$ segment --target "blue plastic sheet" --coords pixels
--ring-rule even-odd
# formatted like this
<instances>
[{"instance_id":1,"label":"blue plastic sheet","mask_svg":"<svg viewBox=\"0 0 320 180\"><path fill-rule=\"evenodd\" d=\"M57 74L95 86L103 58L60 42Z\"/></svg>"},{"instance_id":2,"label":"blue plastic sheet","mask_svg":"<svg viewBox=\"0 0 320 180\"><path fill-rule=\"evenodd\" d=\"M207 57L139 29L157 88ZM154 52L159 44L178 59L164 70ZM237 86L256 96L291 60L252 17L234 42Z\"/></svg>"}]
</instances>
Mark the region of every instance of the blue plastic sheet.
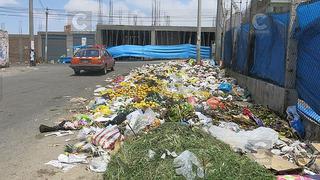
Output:
<instances>
[{"instance_id":1,"label":"blue plastic sheet","mask_svg":"<svg viewBox=\"0 0 320 180\"><path fill-rule=\"evenodd\" d=\"M236 57L236 61L234 66L235 70L241 73L243 73L245 70L246 65L247 61L248 45L248 40L250 25L248 24L242 24L238 30L237 28L237 34Z\"/></svg>"},{"instance_id":2,"label":"blue plastic sheet","mask_svg":"<svg viewBox=\"0 0 320 180\"><path fill-rule=\"evenodd\" d=\"M127 57L138 57L154 59L179 59L196 58L196 47L195 45L187 44L184 44L180 45L170 45L166 46L160 45L162 46L152 45L143 46L133 45L124 45L112 47L107 49L109 53L114 57L112 58ZM201 57L205 59L209 59L211 56L211 48L209 47L202 46L201 49Z\"/></svg>"},{"instance_id":3,"label":"blue plastic sheet","mask_svg":"<svg viewBox=\"0 0 320 180\"><path fill-rule=\"evenodd\" d=\"M256 18L257 22L260 28L255 28L255 34L254 57L254 62L252 67L250 73L255 76L269 81L274 83L280 86L284 86L285 72L285 59L286 47L287 31L289 16L288 12L285 14L275 14L269 15L264 18ZM261 25L265 25L265 28L261 28Z\"/></svg>"},{"instance_id":4,"label":"blue plastic sheet","mask_svg":"<svg viewBox=\"0 0 320 180\"><path fill-rule=\"evenodd\" d=\"M299 100L298 99L297 107L297 111L302 115L305 117L306 117L318 123L320 123L320 115L313 110L305 101Z\"/></svg>"},{"instance_id":5,"label":"blue plastic sheet","mask_svg":"<svg viewBox=\"0 0 320 180\"><path fill-rule=\"evenodd\" d=\"M300 117L297 111L297 106L289 106L286 111L288 119L290 123L290 125L298 135L302 138L306 137L305 136L305 129Z\"/></svg>"},{"instance_id":6,"label":"blue plastic sheet","mask_svg":"<svg viewBox=\"0 0 320 180\"><path fill-rule=\"evenodd\" d=\"M320 2L317 1L311 4L305 4L298 6L297 11L297 16L298 22L294 36L298 39L298 52L297 71L297 75L296 88L300 99L304 100L317 114L320 114L320 97L319 93L320 87L320 10Z\"/></svg>"}]
</instances>

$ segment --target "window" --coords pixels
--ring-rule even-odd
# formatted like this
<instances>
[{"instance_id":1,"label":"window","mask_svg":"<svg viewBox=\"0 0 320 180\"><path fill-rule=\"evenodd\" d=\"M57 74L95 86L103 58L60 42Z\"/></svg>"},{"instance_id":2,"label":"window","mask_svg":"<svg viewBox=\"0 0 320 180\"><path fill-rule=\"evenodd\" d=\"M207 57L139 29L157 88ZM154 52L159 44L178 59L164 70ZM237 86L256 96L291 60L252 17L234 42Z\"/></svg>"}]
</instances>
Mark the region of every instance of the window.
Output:
<instances>
[{"instance_id":1,"label":"window","mask_svg":"<svg viewBox=\"0 0 320 180\"><path fill-rule=\"evenodd\" d=\"M79 50L75 55L75 57L99 57L100 55L99 50Z\"/></svg>"}]
</instances>

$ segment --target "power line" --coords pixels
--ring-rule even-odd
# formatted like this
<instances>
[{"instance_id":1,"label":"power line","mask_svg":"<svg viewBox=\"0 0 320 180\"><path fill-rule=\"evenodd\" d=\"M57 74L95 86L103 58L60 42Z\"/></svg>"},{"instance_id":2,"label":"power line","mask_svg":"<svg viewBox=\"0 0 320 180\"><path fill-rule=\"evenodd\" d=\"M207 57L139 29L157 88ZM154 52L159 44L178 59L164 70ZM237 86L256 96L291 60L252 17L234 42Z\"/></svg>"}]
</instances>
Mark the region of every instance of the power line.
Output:
<instances>
[{"instance_id":1,"label":"power line","mask_svg":"<svg viewBox=\"0 0 320 180\"><path fill-rule=\"evenodd\" d=\"M43 0L39 0L39 2L42 8L45 9L45 7L42 1Z\"/></svg>"}]
</instances>

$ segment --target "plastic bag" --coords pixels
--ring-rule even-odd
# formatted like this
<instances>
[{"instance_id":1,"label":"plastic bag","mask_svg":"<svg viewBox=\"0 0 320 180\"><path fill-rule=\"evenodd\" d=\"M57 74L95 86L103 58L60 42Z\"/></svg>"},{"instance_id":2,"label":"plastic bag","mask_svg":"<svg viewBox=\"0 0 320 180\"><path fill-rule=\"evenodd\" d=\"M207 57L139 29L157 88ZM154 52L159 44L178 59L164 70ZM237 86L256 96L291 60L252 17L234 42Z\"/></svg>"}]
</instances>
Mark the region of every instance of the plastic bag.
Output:
<instances>
[{"instance_id":1,"label":"plastic bag","mask_svg":"<svg viewBox=\"0 0 320 180\"><path fill-rule=\"evenodd\" d=\"M240 131L240 129L239 125L233 122L226 122L222 121L221 123L220 121L219 127L226 128L224 129L229 129L233 131L238 132Z\"/></svg>"},{"instance_id":2,"label":"plastic bag","mask_svg":"<svg viewBox=\"0 0 320 180\"><path fill-rule=\"evenodd\" d=\"M77 165L75 164L73 164L63 163L57 160L52 160L44 164L49 165L50 165L60 169L64 171L65 172L69 171L71 169Z\"/></svg>"},{"instance_id":3,"label":"plastic bag","mask_svg":"<svg viewBox=\"0 0 320 180\"><path fill-rule=\"evenodd\" d=\"M107 168L109 161L110 157L109 159L105 158L102 155L101 157L97 157L92 159L89 166L89 169L94 172L99 173L104 173L107 169Z\"/></svg>"},{"instance_id":4,"label":"plastic bag","mask_svg":"<svg viewBox=\"0 0 320 180\"><path fill-rule=\"evenodd\" d=\"M191 180L196 178L197 175L199 178L203 178L204 176L204 171L200 163L195 155L191 152L187 150L186 151L182 152L179 156L174 159L174 167L176 167L176 170L175 170L178 175L183 175L187 180ZM195 173L195 171L193 168L194 164L197 168Z\"/></svg>"},{"instance_id":5,"label":"plastic bag","mask_svg":"<svg viewBox=\"0 0 320 180\"><path fill-rule=\"evenodd\" d=\"M76 154L71 154L68 156L64 154L60 154L58 157L58 161L62 163L74 164L75 163L87 163L87 159L86 161L87 156L83 154L75 155Z\"/></svg>"},{"instance_id":6,"label":"plastic bag","mask_svg":"<svg viewBox=\"0 0 320 180\"><path fill-rule=\"evenodd\" d=\"M216 97L213 97L207 100L207 105L211 107L211 109L215 110L215 109L219 108L224 109L225 107L225 106L221 101L220 99Z\"/></svg>"},{"instance_id":7,"label":"plastic bag","mask_svg":"<svg viewBox=\"0 0 320 180\"><path fill-rule=\"evenodd\" d=\"M298 135L302 138L304 138L305 135L305 131L303 123L301 121L299 114L297 112L296 106L289 106L286 111L287 115L287 118L290 123L291 126Z\"/></svg>"},{"instance_id":8,"label":"plastic bag","mask_svg":"<svg viewBox=\"0 0 320 180\"><path fill-rule=\"evenodd\" d=\"M220 90L227 93L230 92L231 92L232 88L232 85L229 83L224 83L226 82L222 83L219 85L219 90Z\"/></svg>"},{"instance_id":9,"label":"plastic bag","mask_svg":"<svg viewBox=\"0 0 320 180\"><path fill-rule=\"evenodd\" d=\"M272 129L264 127L260 127L251 131L243 131L235 132L229 129L211 125L212 126L203 127L203 130L207 132L214 137L237 149L241 149L243 151L249 151L257 149L272 149L274 142L275 144L278 140L278 133Z\"/></svg>"},{"instance_id":10,"label":"plastic bag","mask_svg":"<svg viewBox=\"0 0 320 180\"><path fill-rule=\"evenodd\" d=\"M154 158L156 154L157 153L152 150L150 148L148 151L148 157L150 160L154 159Z\"/></svg>"},{"instance_id":11,"label":"plastic bag","mask_svg":"<svg viewBox=\"0 0 320 180\"><path fill-rule=\"evenodd\" d=\"M200 119L200 123L204 125L206 125L211 122L212 122L212 118L209 118L201 113L202 112L195 112L195 113L198 117Z\"/></svg>"},{"instance_id":12,"label":"plastic bag","mask_svg":"<svg viewBox=\"0 0 320 180\"><path fill-rule=\"evenodd\" d=\"M137 110L131 113L127 116L127 120L129 121L129 125L127 125L125 133L130 135L130 134L134 133L132 132L133 130L135 134L136 133L145 128L147 126L152 124L156 118L156 114L154 113L152 109L148 108L143 114L142 110Z\"/></svg>"},{"instance_id":13,"label":"plastic bag","mask_svg":"<svg viewBox=\"0 0 320 180\"><path fill-rule=\"evenodd\" d=\"M117 126L115 125L113 126L109 126L102 130L103 131L98 132L93 136L92 143L95 145L100 146L104 149L108 149L112 150L114 149L114 145L117 140L121 138L121 135L119 130Z\"/></svg>"}]
</instances>

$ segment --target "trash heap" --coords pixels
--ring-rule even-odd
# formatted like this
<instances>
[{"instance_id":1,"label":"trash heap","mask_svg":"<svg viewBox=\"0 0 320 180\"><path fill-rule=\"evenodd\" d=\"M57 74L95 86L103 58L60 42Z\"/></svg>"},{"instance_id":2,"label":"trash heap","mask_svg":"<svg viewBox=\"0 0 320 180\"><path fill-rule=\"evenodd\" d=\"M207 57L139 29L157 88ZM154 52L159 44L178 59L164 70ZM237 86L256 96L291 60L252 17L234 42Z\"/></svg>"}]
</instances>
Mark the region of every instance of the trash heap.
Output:
<instances>
[{"instance_id":1,"label":"trash heap","mask_svg":"<svg viewBox=\"0 0 320 180\"><path fill-rule=\"evenodd\" d=\"M58 131L63 134L67 134L74 130L79 130L77 137L78 143L66 145L64 154L59 155L58 159L46 163L67 171L79 163L87 163L90 170L97 172L105 172L112 156L118 152L122 144L130 136L142 136L165 123L176 122L184 126L199 128L216 138L228 144L237 152L246 153L259 163L256 156L262 154L267 157L276 158L277 162L288 163L280 168L271 164L263 164L266 168L281 172L306 169L312 175L319 173L319 169L310 167L316 156L316 152L305 143L300 142L287 121L281 118L267 108L252 103L249 92L237 85L236 80L225 76L224 70L222 70L208 61L202 61L201 65L196 65L194 60L174 61L158 64L151 64L132 70L128 75L106 80L106 86L98 86L94 93L94 99L87 103L86 113L76 115L73 120L67 120L54 127L40 125L40 132ZM203 171L198 164L196 157L192 152L186 151L179 155L175 155L174 164L183 163L182 157L190 157L199 168L198 176L203 177ZM176 171L188 179L194 179L183 171Z\"/></svg>"}]
</instances>

